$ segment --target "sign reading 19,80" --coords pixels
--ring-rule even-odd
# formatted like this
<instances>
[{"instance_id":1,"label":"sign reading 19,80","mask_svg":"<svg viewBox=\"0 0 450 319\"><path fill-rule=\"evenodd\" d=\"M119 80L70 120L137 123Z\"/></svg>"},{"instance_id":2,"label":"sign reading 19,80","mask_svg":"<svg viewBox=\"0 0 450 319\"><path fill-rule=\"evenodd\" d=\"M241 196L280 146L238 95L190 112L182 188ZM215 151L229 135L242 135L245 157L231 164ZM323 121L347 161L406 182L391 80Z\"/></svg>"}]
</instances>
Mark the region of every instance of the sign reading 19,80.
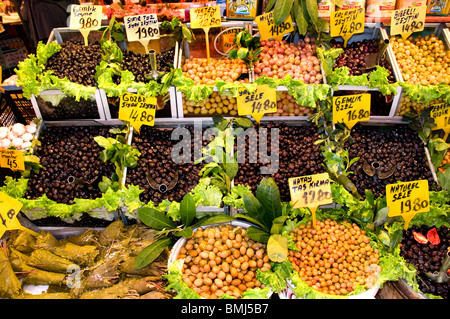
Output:
<instances>
[{"instance_id":1,"label":"sign reading 19,80","mask_svg":"<svg viewBox=\"0 0 450 319\"><path fill-rule=\"evenodd\" d=\"M133 93L126 93L120 98L119 117L120 120L130 122L135 129L139 132L139 130L142 125L146 125L153 126L154 124L155 115L157 104L157 99L153 97L147 97Z\"/></svg>"},{"instance_id":2,"label":"sign reading 19,80","mask_svg":"<svg viewBox=\"0 0 450 319\"><path fill-rule=\"evenodd\" d=\"M389 209L388 216L390 217L401 216L405 222L404 228L407 229L410 221L416 213L428 212L430 209L428 180L417 180L419 181L403 182L395 184L390 184L386 185L386 192L387 206Z\"/></svg>"},{"instance_id":3,"label":"sign reading 19,80","mask_svg":"<svg viewBox=\"0 0 450 319\"><path fill-rule=\"evenodd\" d=\"M356 9L343 10L332 12L330 18L330 32L331 37L336 37L341 36L344 40L344 47L346 47L349 39L353 34L362 33L364 32L365 12L365 8L354 8Z\"/></svg>"},{"instance_id":4,"label":"sign reading 19,80","mask_svg":"<svg viewBox=\"0 0 450 319\"><path fill-rule=\"evenodd\" d=\"M71 10L70 20L70 24L69 29L87 30L96 30L101 27L102 13L102 6L98 5L72 5Z\"/></svg>"},{"instance_id":5,"label":"sign reading 19,80","mask_svg":"<svg viewBox=\"0 0 450 319\"><path fill-rule=\"evenodd\" d=\"M277 111L276 92L274 88L271 88L267 85L258 85L256 91L250 92L243 88L239 89L238 97L237 98L238 114L241 116L246 115L250 115L259 123L261 119L265 113L273 113Z\"/></svg>"},{"instance_id":6,"label":"sign reading 19,80","mask_svg":"<svg viewBox=\"0 0 450 319\"><path fill-rule=\"evenodd\" d=\"M136 41L148 39L156 39L160 38L160 35L158 22L158 18L156 14L143 14L141 15L129 16L124 18L124 22L128 41Z\"/></svg>"},{"instance_id":7,"label":"sign reading 19,80","mask_svg":"<svg viewBox=\"0 0 450 319\"><path fill-rule=\"evenodd\" d=\"M364 94L339 96L333 97L333 123L345 123L350 130L357 122L364 121L368 121L370 118L371 95L367 93Z\"/></svg>"}]
</instances>

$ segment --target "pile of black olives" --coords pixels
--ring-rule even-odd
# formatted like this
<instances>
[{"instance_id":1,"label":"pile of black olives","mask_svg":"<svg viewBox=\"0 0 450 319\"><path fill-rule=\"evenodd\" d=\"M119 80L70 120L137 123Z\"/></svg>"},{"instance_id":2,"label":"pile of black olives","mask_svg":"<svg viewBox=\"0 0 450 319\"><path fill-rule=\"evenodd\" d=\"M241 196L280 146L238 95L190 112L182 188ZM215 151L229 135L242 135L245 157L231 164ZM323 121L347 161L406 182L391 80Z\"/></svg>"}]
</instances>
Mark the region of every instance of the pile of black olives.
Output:
<instances>
[{"instance_id":1,"label":"pile of black olives","mask_svg":"<svg viewBox=\"0 0 450 319\"><path fill-rule=\"evenodd\" d=\"M35 199L46 194L48 198L59 203L69 204L73 204L75 198L90 199L100 198L102 194L98 186L103 176L110 178L114 172L114 168L111 164L103 162L100 158L101 148L93 138L99 136L112 137L109 132L109 128L92 126L75 126L71 127L48 127L41 139L41 145L36 148L35 155L39 157L42 167L38 173L31 172L25 199Z\"/></svg>"},{"instance_id":2,"label":"pile of black olives","mask_svg":"<svg viewBox=\"0 0 450 319\"><path fill-rule=\"evenodd\" d=\"M258 183L265 177L272 177L280 189L281 201L291 201L290 196L288 178L322 173L324 172L323 161L323 156L319 146L313 143L320 138L314 127L310 126L288 126L283 123L267 123L269 124L256 126L255 128L258 135L258 144L250 143L248 138L246 138L246 146L245 163L239 163L239 170L234 180L235 185L243 185L250 186L255 193ZM262 163L259 151L259 129L267 129L267 154L270 155L272 139L271 129L279 129L279 145L278 158L272 163L278 165L278 170L267 175L262 175L260 169L264 166L270 166L270 163ZM250 163L249 154L258 155L257 163ZM237 146L236 151L240 152Z\"/></svg>"},{"instance_id":3,"label":"pile of black olives","mask_svg":"<svg viewBox=\"0 0 450 319\"><path fill-rule=\"evenodd\" d=\"M366 189L371 190L376 197L385 195L385 189L386 185L398 182L404 182L418 180L428 180L431 191L435 184L429 167L428 166L423 143L415 132L406 125L402 125L393 127L369 127L358 124L352 130L352 137L355 143L347 143L346 147L349 149L349 157L353 158L357 157L361 158L348 169L354 173L349 175L350 180L355 184L359 193L363 196ZM364 169L364 161L374 170ZM374 164L378 171L375 172Z\"/></svg>"},{"instance_id":4,"label":"pile of black olives","mask_svg":"<svg viewBox=\"0 0 450 319\"><path fill-rule=\"evenodd\" d=\"M147 203L152 200L156 205L166 199L179 202L183 199L184 195L192 190L197 184L200 178L199 173L203 164L194 165L194 145L195 141L193 127L188 127L191 133L191 161L188 162L176 163L172 160L172 148L181 140L171 140L171 137L173 129L159 129L146 126L142 126L140 130L140 134L134 133L132 143L133 147L138 149L141 153L137 167L127 169L126 185L138 185L143 191L140 196L141 201ZM201 146L206 146L205 141ZM150 174L150 181L147 174Z\"/></svg>"},{"instance_id":5,"label":"pile of black olives","mask_svg":"<svg viewBox=\"0 0 450 319\"><path fill-rule=\"evenodd\" d=\"M439 296L445 299L448 299L450 295L450 283L448 282L438 283L427 276L426 273L439 273L445 258L448 253L450 232L449 232L447 227L443 226L436 228L436 230L440 240L440 244L434 245L430 242L420 243L414 238L414 232L418 233L426 237L428 232L435 226L427 226L425 225L419 226L414 225L404 232L400 248L400 254L405 260L416 268L417 272L417 281L422 292Z\"/></svg>"},{"instance_id":6,"label":"pile of black olives","mask_svg":"<svg viewBox=\"0 0 450 319\"><path fill-rule=\"evenodd\" d=\"M348 44L343 53L338 56L333 67L333 69L340 67L347 66L349 69L349 75L360 75L364 73L371 73L366 71L366 64L364 61L364 57L369 54L378 52L378 41L375 39L365 39L362 41L358 41ZM387 69L390 73L388 79L391 83L395 82L395 78L393 73L391 64L388 62L387 57L381 60L379 65ZM339 42L332 38L331 42L333 47L338 48L343 48L343 42Z\"/></svg>"},{"instance_id":7,"label":"pile of black olives","mask_svg":"<svg viewBox=\"0 0 450 319\"><path fill-rule=\"evenodd\" d=\"M124 51L123 54L123 69L132 72L137 82L149 82L149 79L145 76L150 74L151 70L150 61L149 56L145 54L135 53L131 51ZM174 61L174 56L175 50L173 48L157 54L156 56L157 72L170 72L170 65L174 66L173 65Z\"/></svg>"},{"instance_id":8,"label":"pile of black olives","mask_svg":"<svg viewBox=\"0 0 450 319\"><path fill-rule=\"evenodd\" d=\"M65 77L72 82L88 86L95 86L96 84L95 80L96 66L100 64L102 57L101 47L98 42L90 43L86 47L82 41L76 41L68 40L61 44L61 50L50 57L47 62L46 70L52 70L56 76L62 79Z\"/></svg>"}]
</instances>

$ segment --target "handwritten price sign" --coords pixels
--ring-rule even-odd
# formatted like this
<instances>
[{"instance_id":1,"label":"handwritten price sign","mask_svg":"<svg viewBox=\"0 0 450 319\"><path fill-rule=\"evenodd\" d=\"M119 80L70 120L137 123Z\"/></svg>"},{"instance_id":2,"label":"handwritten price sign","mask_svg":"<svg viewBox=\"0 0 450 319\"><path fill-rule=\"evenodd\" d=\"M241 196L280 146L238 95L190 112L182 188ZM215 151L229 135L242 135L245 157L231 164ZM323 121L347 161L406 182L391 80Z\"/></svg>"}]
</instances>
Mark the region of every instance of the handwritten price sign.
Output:
<instances>
[{"instance_id":1,"label":"handwritten price sign","mask_svg":"<svg viewBox=\"0 0 450 319\"><path fill-rule=\"evenodd\" d=\"M1 192L0 193L0 239L6 230L10 230L15 229L22 228L19 222L16 218L22 207L22 203L16 200Z\"/></svg>"},{"instance_id":2,"label":"handwritten price sign","mask_svg":"<svg viewBox=\"0 0 450 319\"><path fill-rule=\"evenodd\" d=\"M314 228L316 223L316 210L321 205L331 204L333 202L330 183L330 179L328 173L323 173L321 174L317 174L299 177L289 178L288 180L291 198L291 202L294 208L308 207L312 213Z\"/></svg>"},{"instance_id":3,"label":"handwritten price sign","mask_svg":"<svg viewBox=\"0 0 450 319\"><path fill-rule=\"evenodd\" d=\"M24 171L25 169L24 161L23 152L19 150L1 149L0 150L0 167L7 168L8 168L14 171L19 170Z\"/></svg>"},{"instance_id":4,"label":"handwritten price sign","mask_svg":"<svg viewBox=\"0 0 450 319\"><path fill-rule=\"evenodd\" d=\"M71 9L70 22L69 29L87 30L96 30L101 27L102 11L102 6L90 5L72 5Z\"/></svg>"},{"instance_id":5,"label":"handwritten price sign","mask_svg":"<svg viewBox=\"0 0 450 319\"><path fill-rule=\"evenodd\" d=\"M438 103L440 104L435 104L431 105L432 109L430 115L435 121L436 126L433 130L443 130L445 133L444 140L447 140L448 135L450 132L450 105L446 103Z\"/></svg>"},{"instance_id":6,"label":"handwritten price sign","mask_svg":"<svg viewBox=\"0 0 450 319\"><path fill-rule=\"evenodd\" d=\"M262 15L255 18L260 34L261 40L270 40L268 39L282 40L283 36L286 34L294 31L293 21L290 15L279 25L274 24L273 11L270 12Z\"/></svg>"},{"instance_id":7,"label":"handwritten price sign","mask_svg":"<svg viewBox=\"0 0 450 319\"><path fill-rule=\"evenodd\" d=\"M142 125L146 125L153 126L154 124L155 115L157 104L157 99L153 97L146 98L143 96L133 93L126 93L120 98L119 117L120 120L130 122L135 129L139 132L139 130Z\"/></svg>"},{"instance_id":8,"label":"handwritten price sign","mask_svg":"<svg viewBox=\"0 0 450 319\"><path fill-rule=\"evenodd\" d=\"M386 185L386 193L387 205L389 208L388 216L390 217L401 216L405 222L404 228L407 229L411 219L418 213L428 212L430 209L428 181L426 180L418 180L420 181L403 182L395 184L390 184Z\"/></svg>"},{"instance_id":9,"label":"handwritten price sign","mask_svg":"<svg viewBox=\"0 0 450 319\"><path fill-rule=\"evenodd\" d=\"M261 119L265 113L273 113L277 111L276 92L274 88L271 88L267 85L258 85L256 92L250 92L242 88L239 90L239 94L237 98L238 114L241 116L250 115L259 123Z\"/></svg>"},{"instance_id":10,"label":"handwritten price sign","mask_svg":"<svg viewBox=\"0 0 450 319\"><path fill-rule=\"evenodd\" d=\"M72 5L71 9L69 29L75 30L79 30L82 34L84 38L84 42L87 47L88 44L88 36L91 30L97 30L101 27L102 13L102 6L94 5Z\"/></svg>"},{"instance_id":11,"label":"handwritten price sign","mask_svg":"<svg viewBox=\"0 0 450 319\"><path fill-rule=\"evenodd\" d=\"M394 11L391 17L391 24L390 35L394 35L401 34L402 38L406 39L414 32L423 31L425 26L425 21L427 6L423 5L424 6L400 9Z\"/></svg>"},{"instance_id":12,"label":"handwritten price sign","mask_svg":"<svg viewBox=\"0 0 450 319\"><path fill-rule=\"evenodd\" d=\"M344 10L332 12L330 18L330 32L331 37L336 37L341 36L344 40L344 47L346 47L349 40L353 34L364 33L365 12L365 8L356 8L354 9Z\"/></svg>"},{"instance_id":13,"label":"handwritten price sign","mask_svg":"<svg viewBox=\"0 0 450 319\"><path fill-rule=\"evenodd\" d=\"M156 14L144 14L142 15L138 15L126 17L124 19L125 27L128 41L136 41L148 39L160 39L160 34L158 22L158 18Z\"/></svg>"},{"instance_id":14,"label":"handwritten price sign","mask_svg":"<svg viewBox=\"0 0 450 319\"><path fill-rule=\"evenodd\" d=\"M333 123L344 123L350 130L357 123L361 121L368 121L370 118L371 96L370 94L360 94L358 95L347 95L343 96L333 97Z\"/></svg>"},{"instance_id":15,"label":"handwritten price sign","mask_svg":"<svg viewBox=\"0 0 450 319\"><path fill-rule=\"evenodd\" d=\"M204 6L206 7L201 7L190 9L191 28L196 29L194 28L216 27L221 27L221 23L220 6Z\"/></svg>"}]
</instances>

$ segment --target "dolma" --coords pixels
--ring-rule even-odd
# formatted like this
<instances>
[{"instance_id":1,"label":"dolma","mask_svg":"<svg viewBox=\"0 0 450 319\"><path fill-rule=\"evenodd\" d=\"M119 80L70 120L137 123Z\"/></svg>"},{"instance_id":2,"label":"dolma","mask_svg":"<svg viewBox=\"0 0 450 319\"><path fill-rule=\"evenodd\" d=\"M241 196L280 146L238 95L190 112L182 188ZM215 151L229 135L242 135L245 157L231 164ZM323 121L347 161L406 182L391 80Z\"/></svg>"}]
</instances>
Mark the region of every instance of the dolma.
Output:
<instances>
[{"instance_id":1,"label":"dolma","mask_svg":"<svg viewBox=\"0 0 450 319\"><path fill-rule=\"evenodd\" d=\"M25 253L29 253L33 251L33 246L35 245L36 241L36 237L32 234L30 232L18 230L14 234L9 240L9 246L13 247L19 251Z\"/></svg>"},{"instance_id":2,"label":"dolma","mask_svg":"<svg viewBox=\"0 0 450 319\"><path fill-rule=\"evenodd\" d=\"M68 267L73 265L73 262L65 258L59 256L47 250L41 249L37 249L32 252L28 261L28 265L44 270L61 273L67 273Z\"/></svg>"},{"instance_id":3,"label":"dolma","mask_svg":"<svg viewBox=\"0 0 450 319\"><path fill-rule=\"evenodd\" d=\"M96 246L90 245L79 246L70 242L66 242L65 244L50 248L49 250L55 254L59 256L70 260L77 264L81 267L86 266L90 266L95 263L95 259L99 253L99 252Z\"/></svg>"},{"instance_id":4,"label":"dolma","mask_svg":"<svg viewBox=\"0 0 450 319\"><path fill-rule=\"evenodd\" d=\"M59 241L49 232L42 230L39 232L39 236L36 237L36 241L33 247L36 249L51 249L49 248L55 247L59 245Z\"/></svg>"},{"instance_id":5,"label":"dolma","mask_svg":"<svg viewBox=\"0 0 450 319\"><path fill-rule=\"evenodd\" d=\"M10 263L9 259L4 250L0 247L0 298L11 298L15 296L20 294L22 290L22 286L13 269Z\"/></svg>"},{"instance_id":6,"label":"dolma","mask_svg":"<svg viewBox=\"0 0 450 319\"><path fill-rule=\"evenodd\" d=\"M66 283L66 278L67 274L51 272L39 269L28 265L30 257L12 248L11 249L11 264L14 270L20 274L22 278L22 284L47 285L52 285L61 286Z\"/></svg>"}]
</instances>

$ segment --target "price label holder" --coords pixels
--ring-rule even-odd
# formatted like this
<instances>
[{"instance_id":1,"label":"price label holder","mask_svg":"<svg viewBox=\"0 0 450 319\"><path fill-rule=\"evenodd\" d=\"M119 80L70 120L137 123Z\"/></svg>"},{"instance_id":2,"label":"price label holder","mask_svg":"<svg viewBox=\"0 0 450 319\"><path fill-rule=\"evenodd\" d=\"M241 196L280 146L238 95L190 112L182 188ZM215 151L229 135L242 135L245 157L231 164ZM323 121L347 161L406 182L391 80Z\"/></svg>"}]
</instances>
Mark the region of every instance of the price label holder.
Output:
<instances>
[{"instance_id":1,"label":"price label holder","mask_svg":"<svg viewBox=\"0 0 450 319\"><path fill-rule=\"evenodd\" d=\"M160 39L160 33L158 21L158 18L156 14L143 14L141 15L137 15L125 17L124 20L125 28L128 41L138 41L144 46L146 54L148 54L148 45L151 40Z\"/></svg>"},{"instance_id":2,"label":"price label holder","mask_svg":"<svg viewBox=\"0 0 450 319\"><path fill-rule=\"evenodd\" d=\"M343 123L351 130L355 124L361 121L368 121L370 118L371 95L367 93L363 94L349 95L333 97L333 123Z\"/></svg>"},{"instance_id":3,"label":"price label holder","mask_svg":"<svg viewBox=\"0 0 450 319\"><path fill-rule=\"evenodd\" d=\"M19 171L24 171L25 169L23 152L19 150L5 149L0 149L0 167L4 168L8 168L14 171L21 170Z\"/></svg>"},{"instance_id":4,"label":"price label holder","mask_svg":"<svg viewBox=\"0 0 450 319\"><path fill-rule=\"evenodd\" d=\"M289 178L288 180L291 198L292 207L295 208L308 207L312 214L314 229L316 225L316 210L321 205L331 204L333 202L330 183L330 179L328 173L320 173L322 174L317 174L299 177Z\"/></svg>"},{"instance_id":5,"label":"price label holder","mask_svg":"<svg viewBox=\"0 0 450 319\"><path fill-rule=\"evenodd\" d=\"M123 121L130 122L131 124L138 133L141 126L143 125L154 126L155 115L157 104L157 99L154 97L147 97L133 93L126 93L120 98L119 115L119 119Z\"/></svg>"},{"instance_id":6,"label":"price label holder","mask_svg":"<svg viewBox=\"0 0 450 319\"><path fill-rule=\"evenodd\" d=\"M206 45L207 55L207 60L209 64L210 59L209 40L209 32L210 28L215 27L221 27L221 21L220 6L205 6L203 7L199 7L190 9L190 13L191 29L198 29L200 28L204 30L205 34Z\"/></svg>"},{"instance_id":7,"label":"price label holder","mask_svg":"<svg viewBox=\"0 0 450 319\"><path fill-rule=\"evenodd\" d=\"M424 30L427 5L417 7L406 8L394 10L391 17L390 32L390 36L400 34L405 41L413 32L419 32Z\"/></svg>"},{"instance_id":8,"label":"price label holder","mask_svg":"<svg viewBox=\"0 0 450 319\"><path fill-rule=\"evenodd\" d=\"M273 39L281 41L284 35L294 31L293 21L290 15L279 25L274 24L273 11L256 17L255 20L257 24L260 35L261 40L266 40Z\"/></svg>"},{"instance_id":9,"label":"price label holder","mask_svg":"<svg viewBox=\"0 0 450 319\"><path fill-rule=\"evenodd\" d=\"M17 218L17 214L18 215L22 207L22 203L11 197L0 191L0 239L6 231L11 230L20 229L28 231L38 236L38 234L31 230L22 226Z\"/></svg>"},{"instance_id":10,"label":"price label holder","mask_svg":"<svg viewBox=\"0 0 450 319\"><path fill-rule=\"evenodd\" d=\"M256 91L250 92L244 88L239 89L237 100L238 112L239 116L250 115L259 123L261 119L265 113L275 113L277 110L276 96L276 92L274 88L272 88L267 85L258 85Z\"/></svg>"},{"instance_id":11,"label":"price label holder","mask_svg":"<svg viewBox=\"0 0 450 319\"><path fill-rule=\"evenodd\" d=\"M344 40L344 47L346 47L349 40L353 34L364 33L365 13L365 8L353 8L355 9L344 10L332 12L330 18L330 37L336 37L341 36Z\"/></svg>"},{"instance_id":12,"label":"price label holder","mask_svg":"<svg viewBox=\"0 0 450 319\"><path fill-rule=\"evenodd\" d=\"M91 30L97 30L101 28L102 14L102 6L98 5L72 5L71 8L69 29L75 30L79 30L84 38L84 43L86 47L88 44L88 36Z\"/></svg>"},{"instance_id":13,"label":"price label holder","mask_svg":"<svg viewBox=\"0 0 450 319\"><path fill-rule=\"evenodd\" d=\"M405 220L404 230L408 229L409 222L416 214L430 211L428 180L419 180L417 181L407 182L403 182L395 184L390 184L386 185L386 192L387 206L389 209L388 216L391 217L400 216Z\"/></svg>"},{"instance_id":14,"label":"price label holder","mask_svg":"<svg viewBox=\"0 0 450 319\"><path fill-rule=\"evenodd\" d=\"M450 132L450 105L446 103L437 103L439 104L435 104L431 105L431 111L430 116L435 120L435 124L438 125L432 130L443 130L445 133L443 140L446 141Z\"/></svg>"}]
</instances>

